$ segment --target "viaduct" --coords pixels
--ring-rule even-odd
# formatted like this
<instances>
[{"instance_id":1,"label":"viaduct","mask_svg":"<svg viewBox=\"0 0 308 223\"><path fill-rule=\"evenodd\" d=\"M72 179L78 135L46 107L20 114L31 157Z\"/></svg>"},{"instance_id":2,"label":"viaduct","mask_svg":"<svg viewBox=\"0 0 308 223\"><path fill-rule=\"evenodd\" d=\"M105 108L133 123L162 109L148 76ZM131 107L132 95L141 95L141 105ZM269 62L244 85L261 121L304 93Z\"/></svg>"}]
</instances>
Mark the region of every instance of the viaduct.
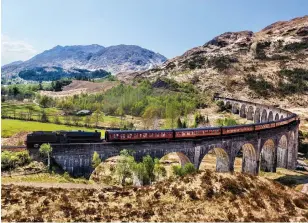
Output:
<instances>
[{"instance_id":1,"label":"viaduct","mask_svg":"<svg viewBox=\"0 0 308 223\"><path fill-rule=\"evenodd\" d=\"M126 149L134 151L134 155L137 161L147 154L153 157L160 158L172 152L177 152L194 164L198 169L204 156L212 151L216 156L216 171L221 172L233 172L235 159L238 154L241 154L243 158L242 165L242 172L258 175L259 170L270 172L275 172L277 167L292 169L296 168L298 148L298 135L299 119L291 123L278 125L261 131L251 131L243 133L237 133L230 135L224 135L193 139L162 141L121 142L88 143L80 144L52 144L53 149L52 156L57 163L66 171L75 176L82 176L89 177L94 169L91 166L92 155L95 151L99 154L101 159L105 160L110 157L118 155L121 150ZM270 106L228 98L216 97L213 99L220 101L234 113L253 122L250 126L256 123L262 123L271 122L278 123L288 119L295 115L288 111L272 106Z\"/></svg>"}]
</instances>

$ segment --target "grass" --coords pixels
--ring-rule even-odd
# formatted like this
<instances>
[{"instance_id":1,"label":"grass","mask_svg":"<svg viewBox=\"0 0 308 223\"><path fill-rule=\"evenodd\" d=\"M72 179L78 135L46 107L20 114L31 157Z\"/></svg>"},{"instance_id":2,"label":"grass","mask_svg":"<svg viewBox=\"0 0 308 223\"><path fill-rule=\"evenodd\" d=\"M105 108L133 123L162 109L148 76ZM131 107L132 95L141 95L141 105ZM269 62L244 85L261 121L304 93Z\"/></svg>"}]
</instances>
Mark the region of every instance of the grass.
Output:
<instances>
[{"instance_id":1,"label":"grass","mask_svg":"<svg viewBox=\"0 0 308 223\"><path fill-rule=\"evenodd\" d=\"M294 187L295 189L300 191L305 183L308 183L308 173L303 171L290 170L282 168L277 168L276 171L276 173L268 172L263 172L261 171L259 172L259 176L267 178L273 180L277 181L282 184L288 186Z\"/></svg>"},{"instance_id":2,"label":"grass","mask_svg":"<svg viewBox=\"0 0 308 223\"><path fill-rule=\"evenodd\" d=\"M2 184L3 183L14 183L27 182L46 183L74 183L87 184L90 182L84 178L73 178L71 177L67 174L66 173L62 175L51 173L53 174L47 173L40 173L38 174L29 175L19 176L1 177Z\"/></svg>"},{"instance_id":3,"label":"grass","mask_svg":"<svg viewBox=\"0 0 308 223\"><path fill-rule=\"evenodd\" d=\"M15 118L19 118L21 113L22 113L22 117L28 116L29 108L30 106L32 109L32 119L35 120L40 121L41 119L42 112L45 111L45 112L48 117L49 121L53 122L54 118L58 117L61 124L65 124L65 119L63 115L60 115L64 112L63 111L57 108L42 108L39 106L33 103L19 103L5 102L1 104L2 114L4 114L8 115L13 118L14 116L14 110L15 112ZM120 117L110 116L102 116L100 120L100 125L105 126L113 126L111 125L117 126L119 125L121 121ZM80 119L79 123L81 124L85 124L85 121L86 117L79 117ZM79 127L74 127L77 128Z\"/></svg>"},{"instance_id":4,"label":"grass","mask_svg":"<svg viewBox=\"0 0 308 223\"><path fill-rule=\"evenodd\" d=\"M24 132L41 131L41 130L46 131L67 130L79 130L90 131L94 131L95 129L88 128L82 127L69 126L65 125L61 125L49 123L43 123L30 121L14 120L6 119L2 119L1 122L1 137L6 138L20 132ZM105 130L101 130L102 136L103 138L105 131Z\"/></svg>"}]
</instances>

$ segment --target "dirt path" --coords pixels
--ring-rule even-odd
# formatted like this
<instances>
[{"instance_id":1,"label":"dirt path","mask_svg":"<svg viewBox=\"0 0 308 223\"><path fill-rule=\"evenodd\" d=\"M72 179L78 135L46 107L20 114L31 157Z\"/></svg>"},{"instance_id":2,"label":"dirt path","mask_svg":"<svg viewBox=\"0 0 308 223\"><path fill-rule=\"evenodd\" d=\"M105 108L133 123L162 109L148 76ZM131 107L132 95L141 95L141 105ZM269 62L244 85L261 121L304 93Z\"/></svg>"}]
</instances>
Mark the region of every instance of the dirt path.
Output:
<instances>
[{"instance_id":1,"label":"dirt path","mask_svg":"<svg viewBox=\"0 0 308 223\"><path fill-rule=\"evenodd\" d=\"M41 188L56 188L75 189L97 189L106 188L106 186L104 186L96 184L86 184L68 183L47 183L29 182L11 182L9 183L2 183L2 185L10 185L23 186Z\"/></svg>"}]
</instances>

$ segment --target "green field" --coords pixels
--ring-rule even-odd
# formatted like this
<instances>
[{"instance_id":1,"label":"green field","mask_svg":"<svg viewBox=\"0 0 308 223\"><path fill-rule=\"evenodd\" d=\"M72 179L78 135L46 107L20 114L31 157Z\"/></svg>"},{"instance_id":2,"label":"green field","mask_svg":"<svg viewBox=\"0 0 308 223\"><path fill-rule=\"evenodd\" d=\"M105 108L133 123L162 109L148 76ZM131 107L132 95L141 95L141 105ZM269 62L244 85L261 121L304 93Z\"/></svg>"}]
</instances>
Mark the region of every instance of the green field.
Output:
<instances>
[{"instance_id":1,"label":"green field","mask_svg":"<svg viewBox=\"0 0 308 223\"><path fill-rule=\"evenodd\" d=\"M21 116L23 120L26 117L28 117L29 107L31 107L32 111L31 116L32 120L36 120L40 122L42 113L44 111L48 117L49 122L54 122L55 117L58 117L61 124L65 124L65 119L63 113L63 111L57 108L42 108L39 106L33 103L17 103L5 102L1 104L2 114L2 115L6 115L12 118L16 117L16 118L20 119ZM100 121L99 126L106 126L111 127L109 126L117 127L119 126L121 121L120 117L110 116L105 116L105 115L100 118ZM78 117L80 118L79 123L81 124L85 124L85 118L87 117L83 116L85 117ZM80 127L76 127L74 128L78 128ZM15 116L14 114L15 111Z\"/></svg>"},{"instance_id":2,"label":"green field","mask_svg":"<svg viewBox=\"0 0 308 223\"><path fill-rule=\"evenodd\" d=\"M14 120L6 119L2 119L1 122L1 136L2 138L6 138L11 136L17 133L21 132L42 131L46 131L67 130L79 130L90 131L94 131L95 129L88 128L82 127L71 126L54 124L50 123L43 123L30 121ZM104 135L105 130L100 130L102 134L102 138Z\"/></svg>"}]
</instances>

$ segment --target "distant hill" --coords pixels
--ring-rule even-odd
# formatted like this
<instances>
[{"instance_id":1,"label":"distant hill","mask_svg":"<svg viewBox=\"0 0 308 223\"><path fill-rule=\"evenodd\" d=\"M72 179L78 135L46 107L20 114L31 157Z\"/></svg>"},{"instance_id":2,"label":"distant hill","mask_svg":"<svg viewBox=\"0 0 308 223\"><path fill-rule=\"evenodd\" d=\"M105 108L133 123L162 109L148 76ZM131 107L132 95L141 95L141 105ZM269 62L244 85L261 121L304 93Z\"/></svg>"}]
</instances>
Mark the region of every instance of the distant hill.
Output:
<instances>
[{"instance_id":1,"label":"distant hill","mask_svg":"<svg viewBox=\"0 0 308 223\"><path fill-rule=\"evenodd\" d=\"M186 82L191 83L198 88L200 92L206 92L212 94L216 92L226 96L263 102L288 106L291 103L297 106L308 106L308 15L288 21L282 21L274 23L255 33L251 31L231 32L224 33L207 42L203 46L199 46L189 50L182 55L166 61L166 62L159 67L142 72L124 73L119 74L118 78L127 82L141 78L149 80L155 80L158 78L169 78L179 82Z\"/></svg>"},{"instance_id":2,"label":"distant hill","mask_svg":"<svg viewBox=\"0 0 308 223\"><path fill-rule=\"evenodd\" d=\"M133 45L121 45L105 47L95 44L93 45L89 45L81 46L83 45L69 46L58 46L39 54L28 60L23 62L19 61L6 65L2 66L2 79L7 80L13 78L20 78L24 79L20 73L21 72L34 72L41 69L45 70L49 68L52 69L56 68L63 69L67 73L77 69L87 70L91 72L98 70L104 70L113 74L120 72L135 71L150 69L159 65L166 61L166 58L158 53ZM49 79L53 79L56 77L53 76L49 77L44 77L45 80ZM31 80L38 80L34 76Z\"/></svg>"}]
</instances>

